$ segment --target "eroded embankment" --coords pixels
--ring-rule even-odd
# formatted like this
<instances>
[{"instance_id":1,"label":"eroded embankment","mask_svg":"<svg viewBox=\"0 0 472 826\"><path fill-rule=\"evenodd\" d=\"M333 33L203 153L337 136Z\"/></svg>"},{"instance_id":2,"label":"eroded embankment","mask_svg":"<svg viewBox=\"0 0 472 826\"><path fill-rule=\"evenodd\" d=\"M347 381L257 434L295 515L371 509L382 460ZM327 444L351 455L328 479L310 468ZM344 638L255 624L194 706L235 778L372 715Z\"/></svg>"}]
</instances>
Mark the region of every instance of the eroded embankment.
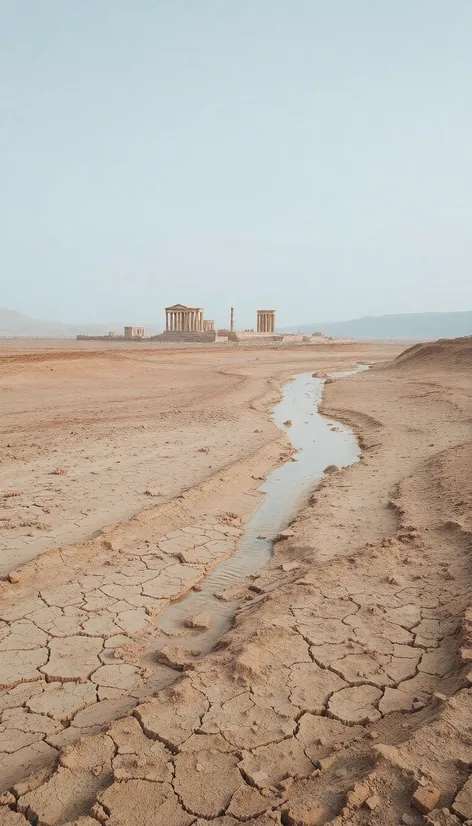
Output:
<instances>
[{"instance_id":1,"label":"eroded embankment","mask_svg":"<svg viewBox=\"0 0 472 826\"><path fill-rule=\"evenodd\" d=\"M79 824L190 824L196 820L218 820L225 826L242 822L304 824L383 824L424 822L421 812L436 809L431 822L455 825L471 816L468 771L472 763L471 710L464 617L471 598L469 569L471 536L468 520L472 499L466 480L472 457L467 435L470 407L451 421L449 406L441 401L425 406L411 385L374 373L329 386L329 407L340 410L347 397L349 409L376 420L376 427L361 423L366 447L362 462L330 478L293 525L294 537L277 544L274 559L247 587L247 601L215 652L193 663L175 684L139 704L131 716L63 751L58 765L28 783L19 783L6 800L4 823ZM300 566L288 572L281 567L287 560Z\"/></svg>"}]
</instances>

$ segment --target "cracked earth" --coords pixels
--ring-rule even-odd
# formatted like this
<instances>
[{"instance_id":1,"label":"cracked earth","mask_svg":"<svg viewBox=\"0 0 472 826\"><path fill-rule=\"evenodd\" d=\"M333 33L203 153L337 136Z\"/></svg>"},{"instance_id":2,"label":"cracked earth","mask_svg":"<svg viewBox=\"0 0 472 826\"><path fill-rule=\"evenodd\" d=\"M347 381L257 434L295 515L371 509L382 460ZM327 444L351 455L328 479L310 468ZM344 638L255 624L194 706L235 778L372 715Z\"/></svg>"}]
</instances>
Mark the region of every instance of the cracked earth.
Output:
<instances>
[{"instance_id":1,"label":"cracked earth","mask_svg":"<svg viewBox=\"0 0 472 826\"><path fill-rule=\"evenodd\" d=\"M206 657L191 649L196 629L208 627L211 617L190 617L188 625L151 663L146 655L159 611L200 584L218 562L234 553L250 509L246 499L248 471L247 459L230 500L223 497L224 482L185 495L185 509L196 518L182 522L182 503L168 503L132 527L109 529L83 546L52 551L18 571L1 587L0 640L2 824L50 826L114 826L155 824L235 826L242 822L271 826L425 823L452 826L472 821L472 625L470 565L472 526L471 444L472 394L469 366L472 346L432 345L365 373L326 385L324 404L327 413L352 425L364 447L360 463L329 474L291 524L289 534L275 543L273 560L227 596L234 599L235 623ZM157 524L172 527L156 534ZM259 500L253 490L252 510Z\"/></svg>"}]
</instances>

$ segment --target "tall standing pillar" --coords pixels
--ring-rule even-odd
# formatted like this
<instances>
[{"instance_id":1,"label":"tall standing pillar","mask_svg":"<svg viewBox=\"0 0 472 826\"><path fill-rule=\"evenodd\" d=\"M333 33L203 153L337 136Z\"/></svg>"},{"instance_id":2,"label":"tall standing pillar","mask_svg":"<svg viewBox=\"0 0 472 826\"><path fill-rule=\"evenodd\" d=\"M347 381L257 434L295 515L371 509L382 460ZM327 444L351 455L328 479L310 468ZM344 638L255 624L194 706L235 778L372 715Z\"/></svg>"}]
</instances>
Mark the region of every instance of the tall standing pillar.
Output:
<instances>
[{"instance_id":1,"label":"tall standing pillar","mask_svg":"<svg viewBox=\"0 0 472 826\"><path fill-rule=\"evenodd\" d=\"M230 309L230 331L233 332L234 332L234 309L232 306Z\"/></svg>"}]
</instances>

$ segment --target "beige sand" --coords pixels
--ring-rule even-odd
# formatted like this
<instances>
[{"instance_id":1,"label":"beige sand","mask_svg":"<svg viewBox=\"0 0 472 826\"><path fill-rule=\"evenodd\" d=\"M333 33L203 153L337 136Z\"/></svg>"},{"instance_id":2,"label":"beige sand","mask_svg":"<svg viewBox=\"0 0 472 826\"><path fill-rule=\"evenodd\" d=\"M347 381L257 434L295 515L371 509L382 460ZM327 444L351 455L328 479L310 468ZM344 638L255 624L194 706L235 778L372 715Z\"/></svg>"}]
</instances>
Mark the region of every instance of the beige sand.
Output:
<instances>
[{"instance_id":1,"label":"beige sand","mask_svg":"<svg viewBox=\"0 0 472 826\"><path fill-rule=\"evenodd\" d=\"M178 643L170 645L169 661L186 672L164 690L153 679L153 668L142 660L143 647L161 608L196 584L218 560L233 552L244 522L259 500L256 477L265 474L286 450L285 440L266 416L282 380L297 371L329 369L383 356L379 349L314 353L311 348L144 353L135 350L89 356L9 360L2 369L19 446L26 432L38 451L10 460L22 478L19 508L26 510L32 496L62 497L57 512L67 511L68 525L78 504L96 507L94 531L112 521L100 487L87 473L86 455L100 456L101 442L129 468L107 471L124 496L122 519L143 508L138 495L154 501L139 517L79 544L91 534L65 534L58 550L10 548L10 564L37 556L2 586L0 641L2 784L6 790L0 823L76 824L187 824L217 819L225 826L252 821L297 824L423 823L422 811L436 809L431 822L454 824L472 817L469 771L472 760L469 621L472 484L470 345L468 341L428 353L427 345L394 363L326 386L325 410L356 428L365 449L360 463L328 477L293 523L294 536L277 543L274 560L243 588L235 625L211 654L201 659L179 656ZM173 454L174 487L159 500L140 491L160 486L169 475L161 452L166 441ZM138 427L144 425L159 477L142 476ZM78 478L65 493L47 488L49 480ZM138 493L127 499L126 473L139 476ZM67 477L49 476L42 468L67 465ZM73 385L81 374L85 390L81 397ZM50 363L60 374L48 385ZM75 465L69 461L76 438Z\"/></svg>"}]
</instances>

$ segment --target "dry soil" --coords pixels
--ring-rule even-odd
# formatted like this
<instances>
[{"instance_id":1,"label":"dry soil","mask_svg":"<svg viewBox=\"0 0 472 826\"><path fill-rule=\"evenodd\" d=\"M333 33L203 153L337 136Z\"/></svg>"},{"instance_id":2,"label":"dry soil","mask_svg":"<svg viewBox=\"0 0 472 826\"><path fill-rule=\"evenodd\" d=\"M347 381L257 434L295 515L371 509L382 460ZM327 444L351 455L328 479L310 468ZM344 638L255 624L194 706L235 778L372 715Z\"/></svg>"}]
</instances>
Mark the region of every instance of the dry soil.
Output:
<instances>
[{"instance_id":1,"label":"dry soil","mask_svg":"<svg viewBox=\"0 0 472 826\"><path fill-rule=\"evenodd\" d=\"M54 345L6 349L0 353L2 410L1 463L3 581L0 585L0 728L1 824L144 826L148 824L237 826L240 822L310 826L318 824L457 824L472 819L471 577L472 419L471 341L418 346L398 359L399 345L357 345L316 348L100 348ZM324 410L356 429L363 448L361 462L326 478L290 526L294 534L276 543L272 562L237 590L235 625L206 657L193 656L171 639L161 665L143 659L158 612L199 584L212 567L235 550L245 522L260 500L258 479L289 455L285 438L268 417L283 382L296 372L352 367L358 361L382 362L367 372L325 385Z\"/></svg>"}]
</instances>

